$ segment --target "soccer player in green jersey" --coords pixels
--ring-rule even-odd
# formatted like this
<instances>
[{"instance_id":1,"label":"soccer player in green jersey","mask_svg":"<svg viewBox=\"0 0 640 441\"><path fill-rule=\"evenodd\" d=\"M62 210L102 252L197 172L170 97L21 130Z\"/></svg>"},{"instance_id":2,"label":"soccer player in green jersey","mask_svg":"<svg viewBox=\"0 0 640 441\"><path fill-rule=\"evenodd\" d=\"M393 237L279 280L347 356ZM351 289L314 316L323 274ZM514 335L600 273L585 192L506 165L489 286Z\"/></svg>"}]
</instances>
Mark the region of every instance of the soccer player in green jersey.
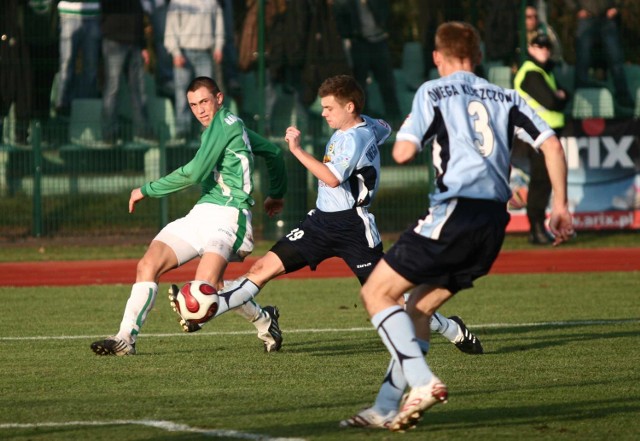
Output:
<instances>
[{"instance_id":1,"label":"soccer player in green jersey","mask_svg":"<svg viewBox=\"0 0 640 441\"><path fill-rule=\"evenodd\" d=\"M201 258L193 280L205 281L220 289L223 284L222 277L229 261L242 260L253 250L253 238L250 209L254 204L251 194L253 189L254 154L265 158L269 172L270 188L263 207L270 217L282 211L287 182L283 157L281 149L245 127L244 123L223 105L224 96L215 81L207 77L198 77L188 86L187 99L194 116L206 128L202 134L200 146L192 160L163 177L132 190L129 202L129 211L133 213L136 204L146 197L160 198L195 185L201 185L201 197L187 215L166 225L153 240L137 266L136 278L117 334L91 344L91 348L97 355L134 355L136 351L136 339L156 299L160 276L196 257ZM278 350L281 343L281 334L277 324L278 310L274 306L262 308L254 302L249 302L237 311L254 325L267 351Z\"/></svg>"}]
</instances>

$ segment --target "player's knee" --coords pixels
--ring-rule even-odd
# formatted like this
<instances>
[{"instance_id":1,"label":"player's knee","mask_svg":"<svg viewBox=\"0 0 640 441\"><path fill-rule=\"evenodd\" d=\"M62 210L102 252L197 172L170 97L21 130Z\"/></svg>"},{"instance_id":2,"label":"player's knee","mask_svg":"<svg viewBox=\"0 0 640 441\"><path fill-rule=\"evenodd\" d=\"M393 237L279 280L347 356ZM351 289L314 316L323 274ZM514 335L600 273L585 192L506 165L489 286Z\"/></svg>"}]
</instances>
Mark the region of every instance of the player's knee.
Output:
<instances>
[{"instance_id":1,"label":"player's knee","mask_svg":"<svg viewBox=\"0 0 640 441\"><path fill-rule=\"evenodd\" d=\"M285 269L283 264L279 257L274 252L267 252L267 254L254 263L249 270L246 276L257 285L261 287L274 278L284 273Z\"/></svg>"},{"instance_id":2,"label":"player's knee","mask_svg":"<svg viewBox=\"0 0 640 441\"><path fill-rule=\"evenodd\" d=\"M136 272L138 280L143 280L150 281L155 280L161 275L160 268L157 262L145 256L138 261Z\"/></svg>"}]
</instances>

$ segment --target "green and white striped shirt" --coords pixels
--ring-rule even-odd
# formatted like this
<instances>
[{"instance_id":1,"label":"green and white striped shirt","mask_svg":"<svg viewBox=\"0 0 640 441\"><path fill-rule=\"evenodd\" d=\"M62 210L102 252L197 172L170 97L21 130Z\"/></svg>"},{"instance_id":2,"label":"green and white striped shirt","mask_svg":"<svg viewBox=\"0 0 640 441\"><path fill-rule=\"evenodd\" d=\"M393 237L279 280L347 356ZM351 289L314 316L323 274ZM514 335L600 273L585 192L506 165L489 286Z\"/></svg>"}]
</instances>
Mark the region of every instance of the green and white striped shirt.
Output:
<instances>
[{"instance_id":1,"label":"green and white striped shirt","mask_svg":"<svg viewBox=\"0 0 640 441\"><path fill-rule=\"evenodd\" d=\"M58 9L60 15L90 17L98 17L100 14L100 0L86 0L82 1L78 0L64 0L59 2Z\"/></svg>"},{"instance_id":2,"label":"green and white striped shirt","mask_svg":"<svg viewBox=\"0 0 640 441\"><path fill-rule=\"evenodd\" d=\"M158 198L184 189L193 185L201 185L201 196L197 203L212 203L217 205L248 209L255 204L251 194L253 190L254 153L265 158L271 179L269 196L280 199L286 191L286 173L280 148L254 133L246 129L242 121L223 106L217 111L211 124L201 135L201 145L192 160L165 176L142 186L140 191L146 196Z\"/></svg>"}]
</instances>

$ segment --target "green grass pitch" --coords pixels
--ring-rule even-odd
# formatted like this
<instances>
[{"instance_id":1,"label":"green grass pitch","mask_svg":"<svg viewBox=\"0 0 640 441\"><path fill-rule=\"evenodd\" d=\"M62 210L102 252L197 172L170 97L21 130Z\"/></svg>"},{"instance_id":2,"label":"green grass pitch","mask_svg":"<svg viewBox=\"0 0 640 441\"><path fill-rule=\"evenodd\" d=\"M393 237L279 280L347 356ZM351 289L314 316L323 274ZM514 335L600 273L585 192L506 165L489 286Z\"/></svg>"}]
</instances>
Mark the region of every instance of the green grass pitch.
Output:
<instances>
[{"instance_id":1,"label":"green grass pitch","mask_svg":"<svg viewBox=\"0 0 640 441\"><path fill-rule=\"evenodd\" d=\"M123 285L100 286L16 288L0 287L3 306L0 310L0 440L270 440L281 439L332 440L640 440L640 351L638 347L640 324L640 274L633 272L535 275L492 275L479 280L474 289L459 293L441 312L460 315L483 342L486 352L483 356L466 356L440 336L434 336L428 359L432 369L450 386L449 404L433 407L416 429L400 435L377 430L339 429L338 422L373 402L389 358L358 300L356 279L275 280L256 299L261 303L278 305L285 344L279 353L265 354L251 326L234 314L223 315L197 334L182 334L165 297L166 283L136 345L139 355L132 357L96 357L88 347L93 340L116 332L130 288Z\"/></svg>"}]
</instances>

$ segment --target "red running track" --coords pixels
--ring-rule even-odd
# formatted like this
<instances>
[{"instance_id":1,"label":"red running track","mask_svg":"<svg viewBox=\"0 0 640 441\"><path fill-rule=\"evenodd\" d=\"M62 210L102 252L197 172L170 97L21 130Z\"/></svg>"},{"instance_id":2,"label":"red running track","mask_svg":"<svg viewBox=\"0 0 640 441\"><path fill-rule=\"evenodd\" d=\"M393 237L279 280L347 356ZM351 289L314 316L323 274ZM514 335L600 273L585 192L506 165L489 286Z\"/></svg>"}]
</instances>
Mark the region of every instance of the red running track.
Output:
<instances>
[{"instance_id":1,"label":"red running track","mask_svg":"<svg viewBox=\"0 0 640 441\"><path fill-rule=\"evenodd\" d=\"M640 271L640 248L570 249L550 249L540 250L514 251L505 251L500 254L492 269L491 274L526 273L604 272L609 271ZM0 286L59 286L109 284L130 284L134 282L137 259L125 260L100 260L0 263ZM291 274L281 278L310 278L351 277L351 272L341 259L334 258L323 262L315 272L306 268ZM179 283L192 280L198 260L195 260L166 274L161 279L162 283L175 282ZM249 258L244 263L231 263L225 274L225 279L233 279L245 273L256 258Z\"/></svg>"}]
</instances>

